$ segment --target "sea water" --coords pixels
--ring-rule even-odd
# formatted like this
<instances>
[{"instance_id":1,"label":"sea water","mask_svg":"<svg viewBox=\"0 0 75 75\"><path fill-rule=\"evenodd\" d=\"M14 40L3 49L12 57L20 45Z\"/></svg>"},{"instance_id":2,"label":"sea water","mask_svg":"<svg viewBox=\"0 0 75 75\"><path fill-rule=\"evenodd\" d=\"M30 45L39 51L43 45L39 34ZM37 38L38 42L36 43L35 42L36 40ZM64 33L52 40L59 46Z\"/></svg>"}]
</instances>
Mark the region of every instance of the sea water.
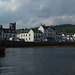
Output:
<instances>
[{"instance_id":1,"label":"sea water","mask_svg":"<svg viewBox=\"0 0 75 75\"><path fill-rule=\"evenodd\" d=\"M75 48L6 48L5 53L4 55L0 57L0 75L75 75Z\"/></svg>"}]
</instances>

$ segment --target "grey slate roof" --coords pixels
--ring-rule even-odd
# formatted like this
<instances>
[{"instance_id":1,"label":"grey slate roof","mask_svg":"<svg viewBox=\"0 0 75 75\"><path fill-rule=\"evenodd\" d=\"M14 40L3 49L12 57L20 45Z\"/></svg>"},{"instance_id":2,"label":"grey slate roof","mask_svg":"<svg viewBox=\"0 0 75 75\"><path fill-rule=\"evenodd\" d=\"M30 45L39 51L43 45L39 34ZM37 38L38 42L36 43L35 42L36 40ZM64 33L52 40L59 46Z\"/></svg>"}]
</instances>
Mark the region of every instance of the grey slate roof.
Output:
<instances>
[{"instance_id":1,"label":"grey slate roof","mask_svg":"<svg viewBox=\"0 0 75 75\"><path fill-rule=\"evenodd\" d=\"M29 29L19 29L15 31L17 32L15 33L27 33L31 30Z\"/></svg>"},{"instance_id":2,"label":"grey slate roof","mask_svg":"<svg viewBox=\"0 0 75 75\"><path fill-rule=\"evenodd\" d=\"M3 28L2 27L2 31L4 31L4 33L16 33L14 30L15 29ZM14 31L15 32L13 32L13 31Z\"/></svg>"},{"instance_id":3,"label":"grey slate roof","mask_svg":"<svg viewBox=\"0 0 75 75\"><path fill-rule=\"evenodd\" d=\"M35 32L33 33L41 33L43 32L37 29L40 27L35 27L37 28L33 28L31 29Z\"/></svg>"},{"instance_id":4,"label":"grey slate roof","mask_svg":"<svg viewBox=\"0 0 75 75\"><path fill-rule=\"evenodd\" d=\"M66 33L63 35L74 35L74 33Z\"/></svg>"},{"instance_id":5,"label":"grey slate roof","mask_svg":"<svg viewBox=\"0 0 75 75\"><path fill-rule=\"evenodd\" d=\"M28 28L22 29L20 29L16 30L16 33L28 33L31 29L35 32L33 33L42 33L42 31L37 29L40 27L35 27L37 28L33 28L27 29ZM42 26L44 29L48 29L50 27L54 30L55 30L54 27L42 25Z\"/></svg>"},{"instance_id":6,"label":"grey slate roof","mask_svg":"<svg viewBox=\"0 0 75 75\"><path fill-rule=\"evenodd\" d=\"M45 29L46 29L50 27L51 26L41 26Z\"/></svg>"},{"instance_id":7,"label":"grey slate roof","mask_svg":"<svg viewBox=\"0 0 75 75\"><path fill-rule=\"evenodd\" d=\"M47 26L43 25L42 27L45 29L48 29L49 27L53 29L54 30L56 29L52 26Z\"/></svg>"}]
</instances>

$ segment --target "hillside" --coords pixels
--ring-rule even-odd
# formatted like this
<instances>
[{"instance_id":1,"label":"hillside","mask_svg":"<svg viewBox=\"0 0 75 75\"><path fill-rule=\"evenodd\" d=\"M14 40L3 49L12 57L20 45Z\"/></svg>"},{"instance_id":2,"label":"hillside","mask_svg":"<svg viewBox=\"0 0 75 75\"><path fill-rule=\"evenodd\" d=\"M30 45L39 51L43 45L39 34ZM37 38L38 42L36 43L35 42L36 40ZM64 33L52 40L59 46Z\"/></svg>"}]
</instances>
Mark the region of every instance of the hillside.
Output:
<instances>
[{"instance_id":1,"label":"hillside","mask_svg":"<svg viewBox=\"0 0 75 75\"><path fill-rule=\"evenodd\" d=\"M69 24L66 24L62 25L58 25L54 26L57 32L62 33L75 33L75 25Z\"/></svg>"}]
</instances>

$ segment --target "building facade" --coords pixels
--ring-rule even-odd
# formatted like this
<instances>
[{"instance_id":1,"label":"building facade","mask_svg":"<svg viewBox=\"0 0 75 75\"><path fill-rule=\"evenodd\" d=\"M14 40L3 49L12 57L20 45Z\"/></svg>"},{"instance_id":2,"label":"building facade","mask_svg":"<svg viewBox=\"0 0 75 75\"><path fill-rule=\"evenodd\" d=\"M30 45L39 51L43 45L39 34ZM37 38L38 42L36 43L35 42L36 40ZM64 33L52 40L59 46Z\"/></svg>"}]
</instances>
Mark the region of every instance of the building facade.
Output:
<instances>
[{"instance_id":1,"label":"building facade","mask_svg":"<svg viewBox=\"0 0 75 75\"><path fill-rule=\"evenodd\" d=\"M20 30L20 33L17 33L17 38L22 39L23 39L28 42L38 41L42 40L42 36L41 38L42 34L42 32L38 30L34 29L30 28L32 29L24 29Z\"/></svg>"},{"instance_id":2,"label":"building facade","mask_svg":"<svg viewBox=\"0 0 75 75\"><path fill-rule=\"evenodd\" d=\"M16 23L9 23L9 28L3 28L1 24L0 27L0 32L1 38L4 38L2 39L7 40L11 37L15 39L18 38L19 39L23 39L27 42L41 41L48 41L55 42L53 41L64 42L74 42L75 40L75 34L74 33L72 34L63 34L57 33L53 26L46 26L41 24L39 27L31 28L29 29L25 28L16 30Z\"/></svg>"},{"instance_id":3,"label":"building facade","mask_svg":"<svg viewBox=\"0 0 75 75\"><path fill-rule=\"evenodd\" d=\"M54 28L52 27L54 26L46 26L41 24L40 27L33 28L27 29L23 29L17 30L17 38L23 39L28 42L39 41L56 41L56 32Z\"/></svg>"},{"instance_id":4,"label":"building facade","mask_svg":"<svg viewBox=\"0 0 75 75\"><path fill-rule=\"evenodd\" d=\"M17 38L16 37L16 23L10 23L9 26L9 28L3 28L1 24L0 29L2 34L2 38L5 40L8 40L10 36L11 37Z\"/></svg>"},{"instance_id":5,"label":"building facade","mask_svg":"<svg viewBox=\"0 0 75 75\"><path fill-rule=\"evenodd\" d=\"M56 40L56 32L53 26L46 26L41 24L39 28L37 29L41 31L42 31L43 35L43 39L49 41L54 40L52 39Z\"/></svg>"},{"instance_id":6,"label":"building facade","mask_svg":"<svg viewBox=\"0 0 75 75\"><path fill-rule=\"evenodd\" d=\"M65 33L67 34L62 34L62 36L63 40L61 41L66 42L74 42L75 40L75 34L71 34L67 33L69 34Z\"/></svg>"}]
</instances>

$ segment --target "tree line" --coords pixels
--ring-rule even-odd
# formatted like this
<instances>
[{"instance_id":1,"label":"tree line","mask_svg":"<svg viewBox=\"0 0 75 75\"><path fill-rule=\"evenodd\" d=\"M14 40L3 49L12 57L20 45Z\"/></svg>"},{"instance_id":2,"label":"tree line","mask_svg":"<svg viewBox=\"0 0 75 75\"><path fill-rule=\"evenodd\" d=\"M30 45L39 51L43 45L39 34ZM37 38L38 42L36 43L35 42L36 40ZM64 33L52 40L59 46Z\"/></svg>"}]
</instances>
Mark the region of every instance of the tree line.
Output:
<instances>
[{"instance_id":1,"label":"tree line","mask_svg":"<svg viewBox=\"0 0 75 75\"><path fill-rule=\"evenodd\" d=\"M75 33L75 25L69 24L64 24L60 25L56 25L54 26L55 30L59 33Z\"/></svg>"}]
</instances>

